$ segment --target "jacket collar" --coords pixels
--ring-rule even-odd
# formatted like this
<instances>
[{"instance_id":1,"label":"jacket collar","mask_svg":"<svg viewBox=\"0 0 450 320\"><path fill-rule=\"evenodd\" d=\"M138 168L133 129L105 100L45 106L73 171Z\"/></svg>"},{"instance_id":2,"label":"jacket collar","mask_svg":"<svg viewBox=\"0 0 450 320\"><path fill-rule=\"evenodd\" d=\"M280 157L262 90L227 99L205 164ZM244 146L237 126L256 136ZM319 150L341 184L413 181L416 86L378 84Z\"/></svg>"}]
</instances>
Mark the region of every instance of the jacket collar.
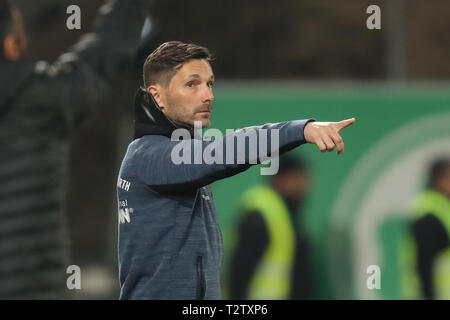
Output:
<instances>
[{"instance_id":1,"label":"jacket collar","mask_svg":"<svg viewBox=\"0 0 450 320\"><path fill-rule=\"evenodd\" d=\"M162 135L170 138L174 130L181 128L188 130L193 138L194 136L194 131L193 127L180 123L168 118L162 111L153 97L148 91L141 87L137 91L135 95L134 116L134 121L135 127L133 140L134 140L146 135Z\"/></svg>"}]
</instances>

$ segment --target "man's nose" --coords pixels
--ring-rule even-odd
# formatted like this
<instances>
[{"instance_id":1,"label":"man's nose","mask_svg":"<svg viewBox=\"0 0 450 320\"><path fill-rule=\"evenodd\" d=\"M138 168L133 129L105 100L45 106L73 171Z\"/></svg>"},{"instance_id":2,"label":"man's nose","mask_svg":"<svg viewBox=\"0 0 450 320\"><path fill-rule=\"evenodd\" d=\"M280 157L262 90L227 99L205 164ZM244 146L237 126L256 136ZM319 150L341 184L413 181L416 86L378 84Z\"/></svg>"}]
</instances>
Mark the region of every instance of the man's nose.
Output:
<instances>
[{"instance_id":1,"label":"man's nose","mask_svg":"<svg viewBox=\"0 0 450 320\"><path fill-rule=\"evenodd\" d=\"M213 102L214 98L213 91L212 93L212 88L210 86L206 85L206 87L202 94L202 103L209 103Z\"/></svg>"}]
</instances>

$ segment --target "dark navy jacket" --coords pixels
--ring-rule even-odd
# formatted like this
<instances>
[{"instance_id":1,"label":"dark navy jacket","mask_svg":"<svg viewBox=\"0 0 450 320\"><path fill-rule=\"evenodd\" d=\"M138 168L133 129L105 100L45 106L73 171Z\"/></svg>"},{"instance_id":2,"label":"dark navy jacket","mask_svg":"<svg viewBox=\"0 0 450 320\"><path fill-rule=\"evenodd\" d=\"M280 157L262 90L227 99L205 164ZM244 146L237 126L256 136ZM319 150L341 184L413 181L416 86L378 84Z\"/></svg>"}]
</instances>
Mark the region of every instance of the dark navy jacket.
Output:
<instances>
[{"instance_id":1,"label":"dark navy jacket","mask_svg":"<svg viewBox=\"0 0 450 320\"><path fill-rule=\"evenodd\" d=\"M197 137L176 141L171 141L171 133L181 126L166 118L149 94L139 89L135 101L136 123L135 138L129 146L121 166L117 185L119 210L119 265L121 292L120 299L221 299L220 276L223 254L222 234L218 224L214 200L209 184L216 180L228 177L248 169L255 159L251 159L251 154L246 148L244 164L232 164L174 164L171 159L172 148L180 143L191 146L196 142L201 143L203 147L213 144L223 143L224 160L226 147L225 138L212 141L202 140ZM303 133L304 128L309 119L270 124L259 127L245 128L232 134L234 141L251 128L255 130L258 136L262 129L279 129L279 152L283 153L306 142Z\"/></svg>"}]
</instances>

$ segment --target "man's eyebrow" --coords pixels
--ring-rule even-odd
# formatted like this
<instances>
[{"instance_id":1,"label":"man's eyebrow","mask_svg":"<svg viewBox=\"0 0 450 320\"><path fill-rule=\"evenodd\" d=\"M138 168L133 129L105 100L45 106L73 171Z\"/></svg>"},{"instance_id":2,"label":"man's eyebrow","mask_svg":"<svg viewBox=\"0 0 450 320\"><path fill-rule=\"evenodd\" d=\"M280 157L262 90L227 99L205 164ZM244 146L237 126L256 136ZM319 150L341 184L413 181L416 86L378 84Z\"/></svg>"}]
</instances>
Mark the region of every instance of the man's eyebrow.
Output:
<instances>
[{"instance_id":1,"label":"man's eyebrow","mask_svg":"<svg viewBox=\"0 0 450 320\"><path fill-rule=\"evenodd\" d=\"M202 77L198 74L192 74L188 75L188 78L200 78ZM215 80L215 76L213 75L211 75L210 79L214 81Z\"/></svg>"}]
</instances>

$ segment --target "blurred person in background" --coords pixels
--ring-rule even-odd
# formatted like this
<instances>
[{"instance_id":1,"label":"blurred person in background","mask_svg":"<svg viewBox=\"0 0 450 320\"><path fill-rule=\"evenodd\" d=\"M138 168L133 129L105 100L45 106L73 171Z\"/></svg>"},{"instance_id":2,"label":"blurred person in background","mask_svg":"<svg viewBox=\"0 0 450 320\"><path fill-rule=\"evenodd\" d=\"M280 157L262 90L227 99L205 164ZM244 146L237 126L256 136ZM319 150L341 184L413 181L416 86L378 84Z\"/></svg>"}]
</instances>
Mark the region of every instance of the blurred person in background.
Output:
<instances>
[{"instance_id":1,"label":"blurred person in background","mask_svg":"<svg viewBox=\"0 0 450 320\"><path fill-rule=\"evenodd\" d=\"M279 169L277 174L271 177L267 184L255 186L245 193L240 204L240 211L237 217L238 224L233 234L236 238L231 250L232 254L226 278L229 299L312 299L311 288L311 278L309 250L308 240L301 225L297 224L299 211L300 211L310 184L310 174L306 165L301 159L289 154L280 156Z\"/></svg>"},{"instance_id":2,"label":"blurred person in background","mask_svg":"<svg viewBox=\"0 0 450 320\"><path fill-rule=\"evenodd\" d=\"M442 158L434 161L429 168L428 188L418 195L412 205L413 219L410 226L410 234L405 238L400 255L400 264L402 268L402 290L404 298L411 299L450 299L450 172L450 158Z\"/></svg>"},{"instance_id":3,"label":"blurred person in background","mask_svg":"<svg viewBox=\"0 0 450 320\"><path fill-rule=\"evenodd\" d=\"M81 40L52 63L41 61L36 63L23 59L27 46L27 36L20 10L6 0L0 0L0 81L2 85L0 89L0 216L2 223L0 227L0 299L44 299L65 297L66 288L66 269L70 263L70 256L66 220L63 208L68 161L69 137L79 129L82 123L95 112L99 103L107 98L111 90L111 83L121 69L132 63L131 59L138 45L140 32L147 12L148 0L111 0L101 9L93 32L83 36Z\"/></svg>"},{"instance_id":4,"label":"blurred person in background","mask_svg":"<svg viewBox=\"0 0 450 320\"><path fill-rule=\"evenodd\" d=\"M412 232L415 243L416 250L415 255L416 259L415 266L419 279L421 296L425 299L450 299L450 248L449 244L450 230L450 158L437 159L432 163L429 174L429 189L418 195L413 204L413 209L415 217L412 227Z\"/></svg>"}]
</instances>

